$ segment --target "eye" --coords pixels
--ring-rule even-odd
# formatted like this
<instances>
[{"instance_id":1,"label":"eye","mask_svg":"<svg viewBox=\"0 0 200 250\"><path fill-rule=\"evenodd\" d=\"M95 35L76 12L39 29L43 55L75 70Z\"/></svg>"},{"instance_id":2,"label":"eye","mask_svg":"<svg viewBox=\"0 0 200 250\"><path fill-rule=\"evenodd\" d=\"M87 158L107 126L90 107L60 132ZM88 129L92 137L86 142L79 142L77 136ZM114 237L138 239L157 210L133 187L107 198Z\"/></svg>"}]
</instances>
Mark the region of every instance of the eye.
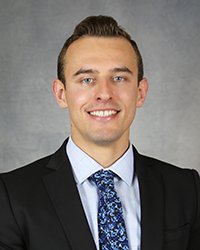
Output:
<instances>
[{"instance_id":1,"label":"eye","mask_svg":"<svg viewBox=\"0 0 200 250\"><path fill-rule=\"evenodd\" d=\"M112 79L116 82L120 82L125 80L125 78L121 76L116 76Z\"/></svg>"},{"instance_id":2,"label":"eye","mask_svg":"<svg viewBox=\"0 0 200 250\"><path fill-rule=\"evenodd\" d=\"M94 82L94 79L92 78L85 78L80 82L83 82L85 84L89 84Z\"/></svg>"}]
</instances>

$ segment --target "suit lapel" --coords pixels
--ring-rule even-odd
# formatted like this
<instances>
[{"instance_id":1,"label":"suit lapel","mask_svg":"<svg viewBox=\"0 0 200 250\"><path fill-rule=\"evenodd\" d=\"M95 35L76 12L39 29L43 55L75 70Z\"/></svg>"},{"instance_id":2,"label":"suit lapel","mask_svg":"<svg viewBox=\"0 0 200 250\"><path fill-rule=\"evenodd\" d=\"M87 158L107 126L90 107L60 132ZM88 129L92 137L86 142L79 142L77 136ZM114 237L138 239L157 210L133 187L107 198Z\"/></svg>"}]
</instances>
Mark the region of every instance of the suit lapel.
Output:
<instances>
[{"instance_id":1,"label":"suit lapel","mask_svg":"<svg viewBox=\"0 0 200 250\"><path fill-rule=\"evenodd\" d=\"M141 203L141 250L159 250L163 249L164 224L164 191L161 177L158 171L154 167L152 163L151 164L152 159L140 155L134 150L135 163L136 173L138 177L140 191Z\"/></svg>"},{"instance_id":2,"label":"suit lapel","mask_svg":"<svg viewBox=\"0 0 200 250\"><path fill-rule=\"evenodd\" d=\"M54 171L43 178L43 180L49 196L68 240L72 249L85 249L96 250L96 247L92 237L77 189L73 176L69 160L66 155L66 141L62 146L52 157L47 167ZM142 156L134 149L135 167L137 177L138 177L141 201L141 250L160 250L163 248L164 214L164 193L161 176L152 164L153 160L149 158Z\"/></svg>"},{"instance_id":3,"label":"suit lapel","mask_svg":"<svg viewBox=\"0 0 200 250\"><path fill-rule=\"evenodd\" d=\"M65 234L70 243L72 249L87 249L94 250L96 249L94 241L88 225L87 221L82 205L75 182L73 176L70 164L65 151L66 141L61 148L53 155L47 167L53 169L54 171L48 175L43 178L46 188L52 203L62 226Z\"/></svg>"}]
</instances>

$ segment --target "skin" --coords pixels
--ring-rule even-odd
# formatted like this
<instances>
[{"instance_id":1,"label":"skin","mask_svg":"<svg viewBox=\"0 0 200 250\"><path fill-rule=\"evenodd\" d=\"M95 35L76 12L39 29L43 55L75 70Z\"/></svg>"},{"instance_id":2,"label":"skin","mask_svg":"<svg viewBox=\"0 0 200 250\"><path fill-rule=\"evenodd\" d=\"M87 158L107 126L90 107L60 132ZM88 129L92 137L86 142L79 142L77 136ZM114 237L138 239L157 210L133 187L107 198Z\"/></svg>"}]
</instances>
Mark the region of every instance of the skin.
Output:
<instances>
[{"instance_id":1,"label":"skin","mask_svg":"<svg viewBox=\"0 0 200 250\"><path fill-rule=\"evenodd\" d=\"M71 128L71 135L74 143L104 167L108 167L124 154L129 145L130 126L134 119L137 108L141 107L145 100L148 89L148 83L145 77L138 84L138 72L136 55L129 41L123 38L91 37L84 37L73 42L69 47L65 56L65 71L66 87L62 82L57 79L53 82L53 92L60 107L69 109Z\"/></svg>"}]
</instances>

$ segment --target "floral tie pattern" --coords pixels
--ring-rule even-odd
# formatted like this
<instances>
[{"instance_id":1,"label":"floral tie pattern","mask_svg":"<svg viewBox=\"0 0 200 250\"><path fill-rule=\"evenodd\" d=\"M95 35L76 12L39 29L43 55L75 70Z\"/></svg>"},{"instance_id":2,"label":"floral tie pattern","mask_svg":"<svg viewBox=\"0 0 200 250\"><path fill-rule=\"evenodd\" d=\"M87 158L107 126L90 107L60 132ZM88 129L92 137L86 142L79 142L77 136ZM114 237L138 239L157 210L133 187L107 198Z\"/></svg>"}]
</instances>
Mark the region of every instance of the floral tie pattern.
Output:
<instances>
[{"instance_id":1,"label":"floral tie pattern","mask_svg":"<svg viewBox=\"0 0 200 250\"><path fill-rule=\"evenodd\" d=\"M118 196L114 188L114 177L116 174L109 170L103 171L105 170L100 170L91 176L90 178L96 185L98 189L99 200L98 211L98 222L99 238L99 242L100 250L129 250L128 244L127 233L126 235L125 225L123 217L122 206Z\"/></svg>"}]
</instances>

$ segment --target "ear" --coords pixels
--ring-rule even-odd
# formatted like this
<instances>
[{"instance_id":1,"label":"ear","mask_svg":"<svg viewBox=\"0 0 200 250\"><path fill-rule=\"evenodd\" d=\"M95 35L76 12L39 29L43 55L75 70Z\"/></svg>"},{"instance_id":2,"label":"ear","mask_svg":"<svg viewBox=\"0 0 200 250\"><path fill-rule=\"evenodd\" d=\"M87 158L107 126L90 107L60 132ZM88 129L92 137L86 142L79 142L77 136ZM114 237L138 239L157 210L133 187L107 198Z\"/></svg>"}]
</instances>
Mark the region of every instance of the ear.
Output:
<instances>
[{"instance_id":1,"label":"ear","mask_svg":"<svg viewBox=\"0 0 200 250\"><path fill-rule=\"evenodd\" d=\"M145 78L144 78L139 82L138 87L138 96L137 100L136 107L142 107L145 101L147 95L148 89L148 80Z\"/></svg>"},{"instance_id":2,"label":"ear","mask_svg":"<svg viewBox=\"0 0 200 250\"><path fill-rule=\"evenodd\" d=\"M56 81L55 79L52 86L52 90L58 104L61 108L67 108L68 106L66 98L66 90L64 85L60 80L56 79Z\"/></svg>"}]
</instances>

